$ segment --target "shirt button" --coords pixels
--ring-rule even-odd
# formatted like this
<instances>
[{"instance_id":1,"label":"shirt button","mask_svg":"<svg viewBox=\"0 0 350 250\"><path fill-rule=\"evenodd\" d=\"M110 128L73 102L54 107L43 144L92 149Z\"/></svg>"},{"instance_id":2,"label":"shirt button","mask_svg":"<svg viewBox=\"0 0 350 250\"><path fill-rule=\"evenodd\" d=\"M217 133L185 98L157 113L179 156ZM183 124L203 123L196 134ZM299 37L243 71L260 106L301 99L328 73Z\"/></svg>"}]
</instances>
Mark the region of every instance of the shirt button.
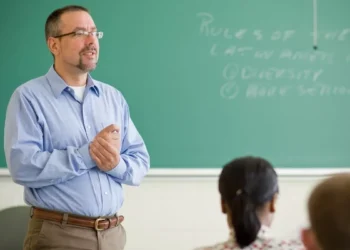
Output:
<instances>
[{"instance_id":1,"label":"shirt button","mask_svg":"<svg viewBox=\"0 0 350 250\"><path fill-rule=\"evenodd\" d=\"M106 195L109 193L107 192L103 193Z\"/></svg>"},{"instance_id":2,"label":"shirt button","mask_svg":"<svg viewBox=\"0 0 350 250\"><path fill-rule=\"evenodd\" d=\"M91 128L88 124L87 127L87 129L90 129Z\"/></svg>"}]
</instances>

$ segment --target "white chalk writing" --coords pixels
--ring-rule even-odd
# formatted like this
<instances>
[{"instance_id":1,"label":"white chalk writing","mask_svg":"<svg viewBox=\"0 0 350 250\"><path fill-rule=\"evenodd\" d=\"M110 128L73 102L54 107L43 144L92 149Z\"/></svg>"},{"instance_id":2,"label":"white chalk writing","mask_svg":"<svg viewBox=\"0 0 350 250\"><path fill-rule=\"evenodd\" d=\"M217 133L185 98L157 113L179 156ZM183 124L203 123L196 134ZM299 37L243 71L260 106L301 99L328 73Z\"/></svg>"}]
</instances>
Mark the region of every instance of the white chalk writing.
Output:
<instances>
[{"instance_id":1,"label":"white chalk writing","mask_svg":"<svg viewBox=\"0 0 350 250\"><path fill-rule=\"evenodd\" d=\"M297 91L298 89L298 94L301 96L306 96L304 95L311 96L322 96L341 95L350 95L350 87L342 86L335 86L324 84L318 84L314 86L299 85Z\"/></svg>"},{"instance_id":2,"label":"white chalk writing","mask_svg":"<svg viewBox=\"0 0 350 250\"><path fill-rule=\"evenodd\" d=\"M350 28L345 28L345 29L333 31L318 31L317 33L317 37L325 40L340 41L344 41L349 38L350 34ZM312 32L310 33L312 37L314 36L314 32Z\"/></svg>"},{"instance_id":3,"label":"white chalk writing","mask_svg":"<svg viewBox=\"0 0 350 250\"><path fill-rule=\"evenodd\" d=\"M282 79L282 80L305 81L309 81L316 82L323 72L323 69L316 69L318 70L310 69L304 69L300 70L289 68L278 68L274 67L262 68L263 69L247 66L241 67L234 63L229 63L224 67L223 72L223 78L229 81L233 80L238 77L241 80L255 80L270 81Z\"/></svg>"},{"instance_id":4,"label":"white chalk writing","mask_svg":"<svg viewBox=\"0 0 350 250\"><path fill-rule=\"evenodd\" d=\"M293 51L289 49L285 49L279 54L279 58L281 59L296 60L300 60L312 62L320 61L325 62L332 64L334 61L334 55L335 54L321 51Z\"/></svg>"},{"instance_id":5,"label":"white chalk writing","mask_svg":"<svg viewBox=\"0 0 350 250\"><path fill-rule=\"evenodd\" d=\"M239 94L239 86L234 82L228 82L221 86L220 90L220 94L223 98L232 100L236 98Z\"/></svg>"},{"instance_id":6,"label":"white chalk writing","mask_svg":"<svg viewBox=\"0 0 350 250\"><path fill-rule=\"evenodd\" d=\"M279 29L269 31L265 31L258 29L237 28L223 27L219 27L214 25L215 19L212 14L205 12L201 12L197 13L197 17L201 19L199 30L202 35L210 37L222 37L226 39L235 39L239 40L246 39L254 39L259 41L264 39L268 39L272 41L286 41L290 39L295 35L296 31L294 30L277 30Z\"/></svg>"},{"instance_id":7,"label":"white chalk writing","mask_svg":"<svg viewBox=\"0 0 350 250\"><path fill-rule=\"evenodd\" d=\"M275 57L280 60L298 61L302 61L314 63L319 62L330 64L334 64L334 54L329 52L321 51L297 51L289 49L285 49L275 50L272 49L268 50L257 49L253 47L249 46L235 46L237 45L222 46L216 43L211 46L209 54L212 56L225 56L229 57L238 56L242 56L251 57L252 59L256 59L269 60Z\"/></svg>"},{"instance_id":8,"label":"white chalk writing","mask_svg":"<svg viewBox=\"0 0 350 250\"><path fill-rule=\"evenodd\" d=\"M340 63L350 63L350 55L348 49L343 50L340 55L336 55L336 50L329 50L330 42L339 42L339 48L343 46L341 42L348 40L350 36L350 28L341 28L337 30L317 30L317 40L321 46L315 49L311 46L312 38L309 46L300 45L298 40L307 38L308 33L288 28L265 28L240 25L234 22L232 26L222 24L226 17L219 16L217 21L212 13L204 12L199 12L196 16L199 21L199 35L209 40L208 56L220 62L224 62L221 75L224 81L220 88L221 97L230 100L238 98L254 99L265 98L288 98L288 96L309 97L350 96L350 87L343 86L337 81L327 84L323 83L325 70L332 69L329 65L339 61L339 70L345 73ZM315 33L309 32L312 37Z\"/></svg>"},{"instance_id":9,"label":"white chalk writing","mask_svg":"<svg viewBox=\"0 0 350 250\"><path fill-rule=\"evenodd\" d=\"M350 96L350 86L334 86L327 84L317 84L313 85L301 84L295 86L285 85L264 84L250 83L240 88L235 82L228 82L221 86L220 93L221 97L225 99L232 100L238 98L242 93L242 97L248 99L269 98L286 97L290 96L305 97L320 97L343 96Z\"/></svg>"},{"instance_id":10,"label":"white chalk writing","mask_svg":"<svg viewBox=\"0 0 350 250\"><path fill-rule=\"evenodd\" d=\"M231 46L229 47L227 47L222 53L227 56L232 56L236 54L243 56L245 55L245 52L249 52L253 50L253 49L254 48L245 46L241 47ZM218 56L218 48L217 50L218 45L217 44L213 44L210 50L210 55L214 56Z\"/></svg>"},{"instance_id":11,"label":"white chalk writing","mask_svg":"<svg viewBox=\"0 0 350 250\"><path fill-rule=\"evenodd\" d=\"M272 85L262 86L258 84L249 84L247 87L246 92L246 94L245 92L247 98L267 97L280 96L286 96L288 91L293 87L289 86L276 86Z\"/></svg>"}]
</instances>

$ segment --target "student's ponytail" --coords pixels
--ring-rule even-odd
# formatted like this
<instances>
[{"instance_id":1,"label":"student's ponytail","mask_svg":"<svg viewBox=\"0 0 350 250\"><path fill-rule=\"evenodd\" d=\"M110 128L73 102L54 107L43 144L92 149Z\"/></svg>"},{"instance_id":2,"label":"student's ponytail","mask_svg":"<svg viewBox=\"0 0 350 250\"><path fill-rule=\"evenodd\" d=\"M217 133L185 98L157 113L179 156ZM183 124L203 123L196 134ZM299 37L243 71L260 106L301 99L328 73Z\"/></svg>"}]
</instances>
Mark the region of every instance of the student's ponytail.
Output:
<instances>
[{"instance_id":1,"label":"student's ponytail","mask_svg":"<svg viewBox=\"0 0 350 250\"><path fill-rule=\"evenodd\" d=\"M237 244L242 248L248 246L256 240L259 231L261 226L261 224L256 212L256 208L247 195L240 190L236 197L233 198L230 206L229 207L231 211L232 218L231 218Z\"/></svg>"},{"instance_id":2,"label":"student's ponytail","mask_svg":"<svg viewBox=\"0 0 350 250\"><path fill-rule=\"evenodd\" d=\"M244 157L235 159L224 166L219 178L219 191L221 195L222 203L225 207L225 211L231 218L231 225L235 235L236 243L242 248L251 245L256 239L261 227L261 223L258 216L258 212L266 202L270 202L278 191L277 175L271 164L265 159L257 157Z\"/></svg>"}]
</instances>

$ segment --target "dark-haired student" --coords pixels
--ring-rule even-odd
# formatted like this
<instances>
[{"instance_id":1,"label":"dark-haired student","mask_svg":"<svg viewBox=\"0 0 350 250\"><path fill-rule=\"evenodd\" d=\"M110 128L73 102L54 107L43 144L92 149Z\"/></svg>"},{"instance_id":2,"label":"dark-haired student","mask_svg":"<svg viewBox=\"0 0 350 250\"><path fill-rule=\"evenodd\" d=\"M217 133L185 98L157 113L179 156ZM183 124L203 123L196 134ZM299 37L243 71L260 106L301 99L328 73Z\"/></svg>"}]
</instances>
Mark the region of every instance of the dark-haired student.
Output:
<instances>
[{"instance_id":1,"label":"dark-haired student","mask_svg":"<svg viewBox=\"0 0 350 250\"><path fill-rule=\"evenodd\" d=\"M219 190L221 197L221 202L222 212L227 214L228 225L231 231L229 239L225 242L209 247L198 248L195 250L236 250L240 249L249 250L257 249L262 250L303 250L305 249L301 242L296 240L285 241L277 240L269 235L269 229L271 225L275 211L276 200L279 192L278 179L277 174L271 164L266 160L262 158L249 156L235 159L224 166L219 178Z\"/></svg>"}]
</instances>

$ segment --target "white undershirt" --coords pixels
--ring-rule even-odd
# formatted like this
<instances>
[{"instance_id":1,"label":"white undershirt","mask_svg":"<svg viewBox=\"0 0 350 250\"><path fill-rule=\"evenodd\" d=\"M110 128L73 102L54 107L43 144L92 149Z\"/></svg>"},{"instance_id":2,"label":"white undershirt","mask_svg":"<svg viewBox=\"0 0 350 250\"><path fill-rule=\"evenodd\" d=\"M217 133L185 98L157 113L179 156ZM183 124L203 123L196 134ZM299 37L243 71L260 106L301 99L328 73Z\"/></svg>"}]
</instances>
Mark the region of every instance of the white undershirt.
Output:
<instances>
[{"instance_id":1,"label":"white undershirt","mask_svg":"<svg viewBox=\"0 0 350 250\"><path fill-rule=\"evenodd\" d=\"M70 87L74 90L76 98L81 102L83 99L83 97L86 85L85 87L85 85L83 86L76 86L72 87L74 86Z\"/></svg>"}]
</instances>

